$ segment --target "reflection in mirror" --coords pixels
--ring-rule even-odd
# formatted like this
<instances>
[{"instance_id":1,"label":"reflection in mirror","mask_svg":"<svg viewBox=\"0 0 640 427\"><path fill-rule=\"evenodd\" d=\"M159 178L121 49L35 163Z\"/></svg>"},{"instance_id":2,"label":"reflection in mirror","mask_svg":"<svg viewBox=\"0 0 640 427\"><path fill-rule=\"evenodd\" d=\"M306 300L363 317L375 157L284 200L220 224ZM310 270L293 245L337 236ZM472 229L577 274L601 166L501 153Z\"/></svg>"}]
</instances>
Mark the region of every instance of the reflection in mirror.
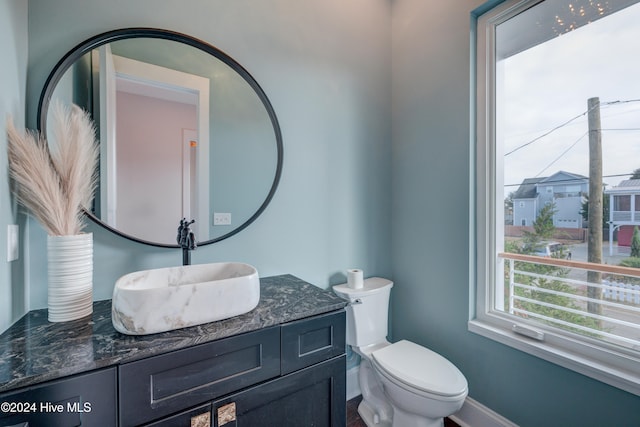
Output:
<instances>
[{"instance_id":1,"label":"reflection in mirror","mask_svg":"<svg viewBox=\"0 0 640 427\"><path fill-rule=\"evenodd\" d=\"M100 182L91 214L99 223L131 239L161 246L175 246L176 228L181 218L195 218L193 228L199 245L221 240L243 229L259 215L273 195L281 172L282 148L280 133L274 113L265 95L248 73L224 54L191 38L176 40L176 33L168 33L171 37L159 37L154 31L150 37L107 37L110 43L91 42L77 48L78 53L61 62L54 71L41 101L41 126L46 130L46 108L52 100L78 104L93 114L100 142Z\"/></svg>"}]
</instances>

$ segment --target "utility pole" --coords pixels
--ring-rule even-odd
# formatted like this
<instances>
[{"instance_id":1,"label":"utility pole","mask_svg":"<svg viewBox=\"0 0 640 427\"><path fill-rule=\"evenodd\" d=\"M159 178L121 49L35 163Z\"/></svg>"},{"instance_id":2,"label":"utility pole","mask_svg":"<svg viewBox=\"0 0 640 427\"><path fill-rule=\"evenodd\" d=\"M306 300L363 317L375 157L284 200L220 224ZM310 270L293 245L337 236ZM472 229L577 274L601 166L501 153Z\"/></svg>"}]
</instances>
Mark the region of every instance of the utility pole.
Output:
<instances>
[{"instance_id":1,"label":"utility pole","mask_svg":"<svg viewBox=\"0 0 640 427\"><path fill-rule=\"evenodd\" d=\"M588 262L602 264L603 217L602 153L600 109L599 97L588 98L588 122L589 144L589 192L588 211L589 217L588 240ZM592 286L587 286L587 297L597 300L601 299L602 293L600 288ZM591 284L601 284L601 272L588 271L587 281ZM588 302L587 307L589 313L602 314L602 308L599 302Z\"/></svg>"}]
</instances>

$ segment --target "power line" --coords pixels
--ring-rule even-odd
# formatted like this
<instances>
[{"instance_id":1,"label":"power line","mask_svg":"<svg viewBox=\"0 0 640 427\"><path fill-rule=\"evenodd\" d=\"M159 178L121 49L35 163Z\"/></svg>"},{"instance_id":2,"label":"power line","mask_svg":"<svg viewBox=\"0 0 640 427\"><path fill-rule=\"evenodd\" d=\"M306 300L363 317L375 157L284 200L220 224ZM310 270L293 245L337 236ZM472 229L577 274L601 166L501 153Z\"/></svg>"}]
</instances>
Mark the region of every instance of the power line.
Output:
<instances>
[{"instance_id":1,"label":"power line","mask_svg":"<svg viewBox=\"0 0 640 427\"><path fill-rule=\"evenodd\" d=\"M537 137L532 140L517 147L504 155L505 157L525 147L530 145L539 140L549 135L557 130L562 128L577 119L583 116L589 112L588 110L584 112L555 127L543 134Z\"/></svg>"},{"instance_id":2,"label":"power line","mask_svg":"<svg viewBox=\"0 0 640 427\"><path fill-rule=\"evenodd\" d=\"M519 150L532 144L537 141L566 126L572 122L585 115L589 113L591 109L588 109L580 114L555 127L543 134L523 144L504 154L504 158L505 157ZM640 99L633 99L629 100L619 100L600 103L601 106L608 106L631 103L640 102Z\"/></svg>"},{"instance_id":3,"label":"power line","mask_svg":"<svg viewBox=\"0 0 640 427\"><path fill-rule=\"evenodd\" d=\"M629 100L620 100L612 101L601 103L601 105L607 105L605 106L611 105L622 104L631 103L640 102L640 99L633 99Z\"/></svg>"},{"instance_id":4,"label":"power line","mask_svg":"<svg viewBox=\"0 0 640 427\"><path fill-rule=\"evenodd\" d=\"M595 105L586 111L570 119L528 142L517 147L504 155L505 157L527 146L528 146L561 128L566 126L581 117L591 112L595 108L599 106ZM589 134L589 130L583 134L559 155L553 160L537 174L533 178L537 178L559 160L568 152L578 144L583 138ZM634 99L621 101L620 100L607 102L600 104L600 105L609 106L629 103L640 102L640 99ZM640 131L640 128L620 128L602 129L601 127L600 131ZM633 175L630 173L623 174L614 174L603 176L601 178L608 178L623 177ZM565 182L571 182L582 181L583 179L577 178L574 179L553 181L554 184ZM517 184L505 184L504 188L522 186L522 182ZM533 186L538 182L532 182ZM586 177L584 179L588 180Z\"/></svg>"},{"instance_id":5,"label":"power line","mask_svg":"<svg viewBox=\"0 0 640 427\"><path fill-rule=\"evenodd\" d=\"M570 179L558 180L550 181L555 184L562 183L567 183L587 180L588 182L588 177L584 177L582 178L574 178ZM603 175L603 178L613 178L629 176L633 175L633 173L626 173L622 174L617 174ZM503 187L516 187L522 185L522 183L515 184L504 184ZM530 184L534 185L539 183L539 181L531 183ZM540 178L543 179L545 178Z\"/></svg>"},{"instance_id":6,"label":"power line","mask_svg":"<svg viewBox=\"0 0 640 427\"><path fill-rule=\"evenodd\" d=\"M586 136L587 136L589 132L588 131L584 133L581 136L565 150L550 163L543 169L537 174L536 173L535 177L538 177L545 171L554 164L561 158L579 142Z\"/></svg>"}]
</instances>

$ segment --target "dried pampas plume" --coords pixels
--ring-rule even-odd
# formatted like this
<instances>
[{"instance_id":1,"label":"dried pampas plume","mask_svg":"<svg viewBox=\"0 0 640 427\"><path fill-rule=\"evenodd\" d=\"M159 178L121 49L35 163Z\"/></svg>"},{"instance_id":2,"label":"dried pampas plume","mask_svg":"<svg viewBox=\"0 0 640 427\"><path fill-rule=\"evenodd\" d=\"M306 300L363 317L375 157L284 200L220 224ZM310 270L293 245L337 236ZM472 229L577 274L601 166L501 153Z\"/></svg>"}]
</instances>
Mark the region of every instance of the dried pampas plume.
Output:
<instances>
[{"instance_id":1,"label":"dried pampas plume","mask_svg":"<svg viewBox=\"0 0 640 427\"><path fill-rule=\"evenodd\" d=\"M90 206L97 183L97 173L98 151L93 124L87 113L76 106L66 107L59 103L54 103L52 107L52 137L48 143L40 134L27 130L23 133L17 132L10 117L7 122L9 173L14 182L16 198L45 229L49 235L75 235L80 233L84 227L84 209Z\"/></svg>"}]
</instances>

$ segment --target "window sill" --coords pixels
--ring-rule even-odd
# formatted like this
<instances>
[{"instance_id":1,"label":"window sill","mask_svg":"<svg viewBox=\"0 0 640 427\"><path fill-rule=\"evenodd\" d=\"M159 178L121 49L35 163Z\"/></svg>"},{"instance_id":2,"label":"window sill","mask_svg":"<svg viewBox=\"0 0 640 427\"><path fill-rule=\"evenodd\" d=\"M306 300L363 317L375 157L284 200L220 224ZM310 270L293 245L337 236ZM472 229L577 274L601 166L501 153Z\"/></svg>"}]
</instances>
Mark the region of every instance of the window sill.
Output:
<instances>
[{"instance_id":1,"label":"window sill","mask_svg":"<svg viewBox=\"0 0 640 427\"><path fill-rule=\"evenodd\" d=\"M547 342L530 339L515 333L501 325L495 325L479 319L473 319L468 322L469 331L555 364L638 396L640 396L640 373L622 370L597 359L587 357L583 354L562 349ZM600 349L599 351L607 353L613 358L624 358L627 363L631 357ZM631 360L631 364L640 364L640 359Z\"/></svg>"}]
</instances>

